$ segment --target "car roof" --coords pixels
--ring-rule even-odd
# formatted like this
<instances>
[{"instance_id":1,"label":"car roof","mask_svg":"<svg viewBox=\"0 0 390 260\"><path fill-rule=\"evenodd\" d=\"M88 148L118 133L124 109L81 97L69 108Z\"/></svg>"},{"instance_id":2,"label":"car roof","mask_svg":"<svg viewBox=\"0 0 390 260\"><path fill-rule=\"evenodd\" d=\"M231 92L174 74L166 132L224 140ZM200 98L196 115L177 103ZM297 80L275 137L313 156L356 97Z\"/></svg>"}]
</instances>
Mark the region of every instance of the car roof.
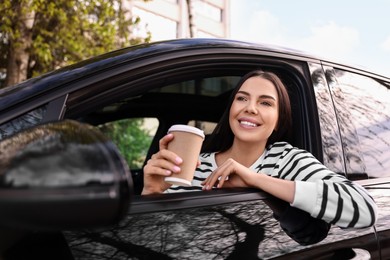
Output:
<instances>
[{"instance_id":1,"label":"car roof","mask_svg":"<svg viewBox=\"0 0 390 260\"><path fill-rule=\"evenodd\" d=\"M81 77L98 74L101 70L121 65L120 64L145 57L180 51L199 49L219 49L228 48L240 50L252 50L263 51L269 54L293 56L295 59L312 60L325 60L311 54L296 50L277 46L254 43L225 39L190 38L192 39L178 39L142 44L129 47L106 53L83 61L45 74L25 81L19 84L6 88L0 90L0 98L2 101L0 104L0 111L6 109L15 104L45 92L64 86Z\"/></svg>"}]
</instances>

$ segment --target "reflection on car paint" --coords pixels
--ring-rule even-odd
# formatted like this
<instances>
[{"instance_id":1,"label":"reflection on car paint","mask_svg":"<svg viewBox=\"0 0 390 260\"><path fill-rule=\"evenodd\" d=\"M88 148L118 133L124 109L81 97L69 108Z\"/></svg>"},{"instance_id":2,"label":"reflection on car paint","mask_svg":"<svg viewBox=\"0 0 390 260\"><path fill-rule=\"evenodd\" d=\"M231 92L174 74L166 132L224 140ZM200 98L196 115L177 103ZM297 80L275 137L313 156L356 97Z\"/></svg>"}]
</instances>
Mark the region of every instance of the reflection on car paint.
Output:
<instances>
[{"instance_id":1,"label":"reflection on car paint","mask_svg":"<svg viewBox=\"0 0 390 260\"><path fill-rule=\"evenodd\" d=\"M92 257L97 260L112 257L116 259L137 259L146 255L152 259L225 259L234 258L251 259L255 258L265 259L279 256L324 244L331 243L372 233L372 228L360 229L348 229L344 230L334 226L329 232L327 238L317 244L305 246L301 245L286 235L268 207L263 201L257 201L232 204L225 206L135 215L129 215L115 228L91 231L65 232L67 240L76 259L84 259Z\"/></svg>"},{"instance_id":2,"label":"reflection on car paint","mask_svg":"<svg viewBox=\"0 0 390 260\"><path fill-rule=\"evenodd\" d=\"M323 152L323 164L336 173L344 173L344 163L343 152L341 149L341 140L334 111L331 96L326 81L325 76L320 65L316 64L309 64L310 71L316 97L320 126L322 130L321 132Z\"/></svg>"},{"instance_id":3,"label":"reflection on car paint","mask_svg":"<svg viewBox=\"0 0 390 260\"><path fill-rule=\"evenodd\" d=\"M387 160L390 156L390 118L387 113L390 111L390 91L387 86L380 82L367 77L349 72L328 68L326 72L329 83L334 99L339 122L342 135L347 165L347 171L351 173L366 173L371 177L381 177L390 176L390 160Z\"/></svg>"},{"instance_id":4,"label":"reflection on car paint","mask_svg":"<svg viewBox=\"0 0 390 260\"><path fill-rule=\"evenodd\" d=\"M105 163L107 155L99 149L100 143L109 140L94 128L89 126L89 133L79 132L85 128L78 127L78 123L74 121L64 121L60 124L52 124L32 128L20 134L16 134L10 137L0 141L0 151L7 151L6 153L0 152L0 187L67 187L84 186L96 184L108 184L113 182L113 178L112 169ZM61 132L57 129L61 127Z\"/></svg>"},{"instance_id":5,"label":"reflection on car paint","mask_svg":"<svg viewBox=\"0 0 390 260\"><path fill-rule=\"evenodd\" d=\"M47 106L45 105L16 118L15 119L4 124L0 125L0 140L1 140L15 133L28 128L36 125L40 123L45 115Z\"/></svg>"}]
</instances>

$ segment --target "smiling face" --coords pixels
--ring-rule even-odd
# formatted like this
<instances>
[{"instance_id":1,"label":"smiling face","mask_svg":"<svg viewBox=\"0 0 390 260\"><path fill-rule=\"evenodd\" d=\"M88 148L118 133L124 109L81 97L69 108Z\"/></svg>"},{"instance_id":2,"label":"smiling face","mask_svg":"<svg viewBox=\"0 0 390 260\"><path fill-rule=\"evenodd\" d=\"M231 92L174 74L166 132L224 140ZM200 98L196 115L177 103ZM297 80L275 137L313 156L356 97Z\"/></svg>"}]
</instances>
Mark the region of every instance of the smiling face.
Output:
<instances>
[{"instance_id":1,"label":"smiling face","mask_svg":"<svg viewBox=\"0 0 390 260\"><path fill-rule=\"evenodd\" d=\"M230 109L229 117L229 121L231 129L234 134L234 142L245 142L252 145L253 144L265 146L268 139L277 126L279 101L277 91L273 83L266 79L257 76L253 76L245 81L235 96Z\"/></svg>"}]
</instances>

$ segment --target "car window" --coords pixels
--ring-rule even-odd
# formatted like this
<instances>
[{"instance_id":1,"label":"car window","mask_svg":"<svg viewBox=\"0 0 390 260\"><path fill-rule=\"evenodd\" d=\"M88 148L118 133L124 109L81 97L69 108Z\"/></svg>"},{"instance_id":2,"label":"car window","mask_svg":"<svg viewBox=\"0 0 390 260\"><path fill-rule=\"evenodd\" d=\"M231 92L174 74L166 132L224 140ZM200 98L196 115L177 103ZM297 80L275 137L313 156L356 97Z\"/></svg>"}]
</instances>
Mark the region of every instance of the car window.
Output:
<instances>
[{"instance_id":1,"label":"car window","mask_svg":"<svg viewBox=\"0 0 390 260\"><path fill-rule=\"evenodd\" d=\"M210 72L204 77L197 75L176 76L169 79L168 83L164 85L165 80L158 80L147 82L143 85L139 85L138 81L133 84L129 81L124 88L110 88L110 95L103 94L87 99L80 98L82 93L71 93L68 98L65 118L73 119L97 126L116 143L122 153L127 160L132 173L136 194L139 194L143 186L142 168L146 161L159 150L159 141L167 132L170 126L177 124L187 124L198 127L205 131L206 139L213 130L225 110L231 92L240 80L242 75L237 72L227 72L223 74L219 71L214 77ZM293 136L289 142L294 145L304 148L306 135L303 131L307 124L302 115L307 112L301 105L305 99L297 81L291 74L280 72L289 88L294 111L293 116L294 125ZM147 118L155 118L154 131L147 133L150 137L147 142L137 142L121 144L128 141L124 133L129 131L123 129L117 133L113 129L111 122L136 118L142 119L143 122L136 126L144 131ZM137 151L137 157L131 157L134 151ZM73 104L75 96L79 102ZM114 123L117 125L122 123Z\"/></svg>"},{"instance_id":2,"label":"car window","mask_svg":"<svg viewBox=\"0 0 390 260\"><path fill-rule=\"evenodd\" d=\"M344 175L345 173L344 161L340 135L330 92L326 82L326 78L321 65L315 64L310 64L311 75L317 103L317 107L321 132L321 138L323 153L323 162L330 170Z\"/></svg>"},{"instance_id":3,"label":"car window","mask_svg":"<svg viewBox=\"0 0 390 260\"><path fill-rule=\"evenodd\" d=\"M40 107L22 115L6 123L0 125L0 140L5 138L24 129L34 126L42 122L47 110L47 105L45 105Z\"/></svg>"},{"instance_id":4,"label":"car window","mask_svg":"<svg viewBox=\"0 0 390 260\"><path fill-rule=\"evenodd\" d=\"M141 169L147 156L147 152L152 145L153 138L160 139L162 136L172 124L186 124L195 126L205 131L206 136L212 132L221 113L218 109L211 109L210 104L224 108L224 104L212 101L225 93L230 94L230 90L234 88L240 78L239 76L223 76L219 77L192 79L154 88L141 95L125 97L115 102L106 105L82 119L85 121L89 121L94 124L116 144L128 163L131 169ZM197 108L193 104L198 102L204 106ZM203 102L200 97L207 97ZM213 110L207 113L207 109ZM110 119L113 117L117 118L114 120Z\"/></svg>"},{"instance_id":5,"label":"car window","mask_svg":"<svg viewBox=\"0 0 390 260\"><path fill-rule=\"evenodd\" d=\"M97 125L97 128L104 134L112 140L119 150L131 169L141 169L145 161L147 153L151 145L153 137L154 137L159 126L159 122L157 118L131 118L129 119L124 119ZM197 120L192 120L188 122L188 125L197 127L203 130L206 135L211 134L217 123Z\"/></svg>"},{"instance_id":6,"label":"car window","mask_svg":"<svg viewBox=\"0 0 390 260\"><path fill-rule=\"evenodd\" d=\"M146 155L151 143L152 139L155 134L158 124L158 120L154 118L131 118L129 119L124 119L105 123L97 126L100 131L112 140L119 150L131 169L139 169L143 166Z\"/></svg>"},{"instance_id":7,"label":"car window","mask_svg":"<svg viewBox=\"0 0 390 260\"><path fill-rule=\"evenodd\" d=\"M327 78L329 82L333 96L341 132L347 170L348 174L365 173L370 177L381 177L390 176L390 160L387 159L390 157L390 92L389 87L382 82L369 77L346 71L335 69L327 71Z\"/></svg>"}]
</instances>

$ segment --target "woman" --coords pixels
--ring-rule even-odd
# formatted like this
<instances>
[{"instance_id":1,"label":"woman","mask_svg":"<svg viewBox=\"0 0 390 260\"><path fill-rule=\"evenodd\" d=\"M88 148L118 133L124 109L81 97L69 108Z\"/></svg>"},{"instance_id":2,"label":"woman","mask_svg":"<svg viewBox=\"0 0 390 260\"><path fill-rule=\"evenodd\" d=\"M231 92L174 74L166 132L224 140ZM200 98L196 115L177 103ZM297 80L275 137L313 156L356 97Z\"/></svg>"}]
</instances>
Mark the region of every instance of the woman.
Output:
<instances>
[{"instance_id":1,"label":"woman","mask_svg":"<svg viewBox=\"0 0 390 260\"><path fill-rule=\"evenodd\" d=\"M196 171L193 186L208 190L213 188L242 187L258 188L276 197L289 203L293 206L307 212L312 216L342 227L366 227L371 226L375 223L377 215L376 205L363 187L348 180L343 176L330 171L308 152L294 147L287 143L282 141L291 127L291 111L289 98L286 88L278 77L272 72L252 71L242 78L233 92L229 105L213 133L211 140L205 151L200 157L200 163ZM150 159L144 169L144 184L143 194L158 193L183 189L179 187L170 188L169 184L164 182L164 177L168 176L173 172L180 172L181 158L166 149L173 136L169 134L160 140L160 151Z\"/></svg>"}]
</instances>

